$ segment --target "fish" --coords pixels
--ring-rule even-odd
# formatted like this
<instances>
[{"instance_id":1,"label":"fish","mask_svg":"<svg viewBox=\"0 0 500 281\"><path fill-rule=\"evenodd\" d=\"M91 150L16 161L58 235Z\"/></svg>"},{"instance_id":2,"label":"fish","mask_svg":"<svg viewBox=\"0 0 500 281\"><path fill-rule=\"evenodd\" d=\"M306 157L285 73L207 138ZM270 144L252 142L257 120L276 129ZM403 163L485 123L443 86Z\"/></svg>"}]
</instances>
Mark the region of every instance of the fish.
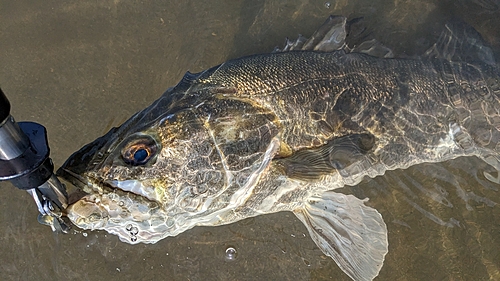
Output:
<instances>
[{"instance_id":1,"label":"fish","mask_svg":"<svg viewBox=\"0 0 500 281\"><path fill-rule=\"evenodd\" d=\"M107 231L128 244L155 243L163 238L175 236L197 226L215 226L229 224L246 218L282 211L291 211L306 227L313 242L353 280L372 280L379 274L388 250L388 231L382 216L377 210L365 204L368 200L334 191L345 186L355 186L365 178L381 177L387 170L404 169L417 164L441 162L464 156L477 156L500 172L500 72L492 51L474 28L459 22L449 22L435 44L420 57L396 57L392 51L374 39L350 45L351 27L357 22L341 16L332 16L308 39L302 36L295 40L287 40L284 47L269 53L253 55L231 60L198 73L187 72L177 85L168 89L160 98L122 124L74 153L57 171L58 176L72 192L64 215L78 228ZM499 184L500 176L484 173L488 180Z\"/></svg>"}]
</instances>

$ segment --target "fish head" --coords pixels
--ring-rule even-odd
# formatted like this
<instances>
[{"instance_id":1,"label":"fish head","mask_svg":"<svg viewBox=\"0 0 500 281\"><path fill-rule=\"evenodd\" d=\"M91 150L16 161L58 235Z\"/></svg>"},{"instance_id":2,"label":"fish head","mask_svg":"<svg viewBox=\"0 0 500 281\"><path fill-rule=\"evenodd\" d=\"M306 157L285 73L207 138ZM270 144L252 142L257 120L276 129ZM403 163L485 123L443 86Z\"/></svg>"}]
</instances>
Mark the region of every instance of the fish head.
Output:
<instances>
[{"instance_id":1,"label":"fish head","mask_svg":"<svg viewBox=\"0 0 500 281\"><path fill-rule=\"evenodd\" d=\"M72 201L65 213L73 224L82 229L101 229L118 236L123 241L134 244L139 242L154 243L167 236L174 236L196 225L212 225L228 223L220 220L221 214L238 207L250 193L277 150L272 138L275 133L263 132L264 128L272 128L266 114L257 115L247 114L251 107L247 105L246 110L242 110L238 101L225 101L204 99L202 93L180 94L174 88L169 90L149 107L131 117L128 121L74 153L57 172L61 180L79 191L72 194L82 194Z\"/></svg>"}]
</instances>

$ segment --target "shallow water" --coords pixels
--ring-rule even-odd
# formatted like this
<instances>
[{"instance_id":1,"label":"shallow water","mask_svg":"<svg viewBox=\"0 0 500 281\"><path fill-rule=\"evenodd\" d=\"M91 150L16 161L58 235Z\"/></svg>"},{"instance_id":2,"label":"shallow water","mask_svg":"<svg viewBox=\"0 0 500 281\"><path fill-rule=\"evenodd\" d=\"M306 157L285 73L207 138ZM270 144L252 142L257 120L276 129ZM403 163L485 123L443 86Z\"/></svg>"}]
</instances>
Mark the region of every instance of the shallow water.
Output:
<instances>
[{"instance_id":1,"label":"shallow water","mask_svg":"<svg viewBox=\"0 0 500 281\"><path fill-rule=\"evenodd\" d=\"M435 41L443 24L453 17L461 18L478 29L495 50L500 50L500 3L494 0L460 1L349 0L331 1L258 1L137 1L0 1L0 84L12 103L12 115L19 121L32 120L47 126L53 161L59 166L74 151L103 134L155 100L169 87L175 85L186 71L197 72L235 57L270 51L287 37L295 38L299 32L307 37L331 14L340 14L351 18L363 16L369 33L399 54L413 55L422 53ZM292 213L280 213L252 218L230 225L218 227L197 227L176 237L165 239L154 245L129 245L104 232L75 231L67 235L56 235L36 221L37 209L27 193L16 189L7 183L0 183L0 264L0 280L115 280L119 278L123 280L350 280L331 259L323 255L310 238L305 228ZM476 158L462 158L443 164L421 165L402 171L395 171L342 191L370 198L369 204L381 212L389 228L389 251L378 280L500 280L500 205L500 186L487 181L481 172L491 169ZM228 246L237 250L228 257L226 253Z\"/></svg>"}]
</instances>

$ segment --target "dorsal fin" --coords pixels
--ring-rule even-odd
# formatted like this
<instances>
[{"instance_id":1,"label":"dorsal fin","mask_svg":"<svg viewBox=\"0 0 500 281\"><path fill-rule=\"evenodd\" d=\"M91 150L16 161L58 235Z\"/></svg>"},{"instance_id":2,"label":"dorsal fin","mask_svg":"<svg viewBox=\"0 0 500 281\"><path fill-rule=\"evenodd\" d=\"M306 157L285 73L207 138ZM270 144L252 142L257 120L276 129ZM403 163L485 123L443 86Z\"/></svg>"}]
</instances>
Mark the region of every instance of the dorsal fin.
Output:
<instances>
[{"instance_id":1,"label":"dorsal fin","mask_svg":"<svg viewBox=\"0 0 500 281\"><path fill-rule=\"evenodd\" d=\"M342 49L344 47L347 34L346 30L346 26L347 18L340 16L330 16L325 22L309 39L302 48L302 50L313 50L325 52L329 52Z\"/></svg>"},{"instance_id":2,"label":"dorsal fin","mask_svg":"<svg viewBox=\"0 0 500 281\"><path fill-rule=\"evenodd\" d=\"M329 16L323 25L318 28L309 39L307 39L301 35L295 40L286 39L285 45L283 49L275 48L274 52L283 52L299 50L306 51L316 51L329 52L342 49L345 44L345 39L347 34L346 29L347 18L340 16Z\"/></svg>"},{"instance_id":3,"label":"dorsal fin","mask_svg":"<svg viewBox=\"0 0 500 281\"><path fill-rule=\"evenodd\" d=\"M462 21L456 19L446 24L438 40L430 49L425 52L424 56L432 58L436 58L445 59L451 61L463 61L471 63L475 63L480 62L492 65L496 64L492 50L487 45L481 36L473 27Z\"/></svg>"},{"instance_id":4,"label":"dorsal fin","mask_svg":"<svg viewBox=\"0 0 500 281\"><path fill-rule=\"evenodd\" d=\"M392 50L383 45L375 39L368 40L366 39L370 34L366 34L366 28L363 23L363 18L357 18L347 21L347 18L342 16L329 16L325 22L317 29L309 39L301 35L295 40L286 39L285 46L281 49L276 47L273 52L302 51L311 51L328 52L339 51L364 53L373 56L383 58L390 58L394 57ZM353 46L348 47L346 41L347 36L352 39Z\"/></svg>"},{"instance_id":5,"label":"dorsal fin","mask_svg":"<svg viewBox=\"0 0 500 281\"><path fill-rule=\"evenodd\" d=\"M395 57L391 49L385 46L381 43L375 39L371 39L363 42L360 44L354 47L351 51L352 52L364 53L369 55L381 58L391 58Z\"/></svg>"}]
</instances>

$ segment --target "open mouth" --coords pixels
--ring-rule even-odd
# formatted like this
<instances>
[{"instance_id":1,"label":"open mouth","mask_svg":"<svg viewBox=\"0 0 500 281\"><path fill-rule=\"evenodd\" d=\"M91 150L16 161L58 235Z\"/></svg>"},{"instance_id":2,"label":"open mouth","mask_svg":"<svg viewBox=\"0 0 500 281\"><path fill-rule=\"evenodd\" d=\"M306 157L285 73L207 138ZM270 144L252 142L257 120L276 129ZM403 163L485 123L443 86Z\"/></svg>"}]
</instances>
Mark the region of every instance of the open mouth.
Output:
<instances>
[{"instance_id":1,"label":"open mouth","mask_svg":"<svg viewBox=\"0 0 500 281\"><path fill-rule=\"evenodd\" d=\"M68 203L70 205L78 201L87 195L96 194L104 194L115 193L121 196L126 196L131 199L139 202L160 203L159 199L154 187L144 186L139 180L125 180L121 181L117 180L108 180L104 181L99 179L90 178L90 179L77 174L68 169L60 168L57 173L60 180L65 184L69 197Z\"/></svg>"},{"instance_id":2,"label":"open mouth","mask_svg":"<svg viewBox=\"0 0 500 281\"><path fill-rule=\"evenodd\" d=\"M137 180L125 180L121 181L115 180L105 181L106 185L112 188L134 194L138 196L144 197L151 201L159 202L159 199L154 187L148 186L143 185L143 183Z\"/></svg>"},{"instance_id":3,"label":"open mouth","mask_svg":"<svg viewBox=\"0 0 500 281\"><path fill-rule=\"evenodd\" d=\"M160 205L143 194L135 194L134 192L140 192L142 185L136 181L104 181L82 176L75 173L67 169L61 168L58 172L58 176L64 181L70 195L69 206L66 210L65 215L73 224L79 228L95 230L96 229L104 229L111 233L118 234L122 240L129 242L137 242L134 240L147 240L152 234L147 231L143 233L144 237L132 234L127 229L129 224L138 229L146 230L145 225L149 226L151 224L150 220L154 217L163 225L165 214L162 213ZM155 216L159 211L162 216Z\"/></svg>"}]
</instances>

